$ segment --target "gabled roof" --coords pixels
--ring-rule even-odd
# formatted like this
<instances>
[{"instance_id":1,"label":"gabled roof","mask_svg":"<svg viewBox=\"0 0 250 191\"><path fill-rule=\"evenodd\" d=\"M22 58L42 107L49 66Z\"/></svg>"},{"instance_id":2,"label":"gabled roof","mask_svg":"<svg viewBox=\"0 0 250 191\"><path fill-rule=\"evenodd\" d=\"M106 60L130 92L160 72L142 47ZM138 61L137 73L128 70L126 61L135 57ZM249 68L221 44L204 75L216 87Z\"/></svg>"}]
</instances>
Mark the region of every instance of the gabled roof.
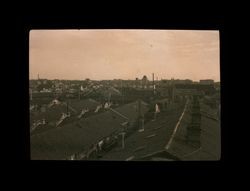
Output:
<instances>
[{"instance_id":1,"label":"gabled roof","mask_svg":"<svg viewBox=\"0 0 250 191\"><path fill-rule=\"evenodd\" d=\"M30 104L33 105L38 105L49 104L53 99L53 97L46 97L42 98L32 98L34 99L30 100Z\"/></svg>"},{"instance_id":2,"label":"gabled roof","mask_svg":"<svg viewBox=\"0 0 250 191\"><path fill-rule=\"evenodd\" d=\"M118 148L111 151L103 156L102 160L123 160L123 161L127 159L132 158L132 160L143 160L148 156L155 153L159 153L165 150L165 147L168 141L179 118L183 108L179 108L173 113L171 110L159 113L156 120L146 123L143 132L135 132L130 136L125 139L125 149Z\"/></svg>"},{"instance_id":3,"label":"gabled roof","mask_svg":"<svg viewBox=\"0 0 250 191\"><path fill-rule=\"evenodd\" d=\"M78 152L83 151L97 141L111 134L116 131L120 130L122 126L121 124L125 121L122 117L109 110L102 113L78 120L68 124L64 125L59 128L55 128L39 134L31 136L31 159L64 159L69 156L73 154ZM137 112L135 106L137 105L137 101L129 104L124 105L116 109L116 110L129 118L129 120L134 120L137 116ZM146 112L146 105L142 104L143 111Z\"/></svg>"},{"instance_id":4,"label":"gabled roof","mask_svg":"<svg viewBox=\"0 0 250 191\"><path fill-rule=\"evenodd\" d=\"M178 130L174 139L172 145L168 151L172 154L178 157L182 160L220 160L221 148L220 135L221 137L220 128L220 121L206 117L206 116L202 115L201 120L201 124L200 145L199 149L198 147L191 144L187 144L187 142L185 142L185 136L187 131L186 126L187 128L187 124L182 124ZM201 105L201 109L205 109L205 105ZM186 117L191 118L190 114Z\"/></svg>"},{"instance_id":5,"label":"gabled roof","mask_svg":"<svg viewBox=\"0 0 250 191\"><path fill-rule=\"evenodd\" d=\"M187 143L186 139L187 127L191 120L191 114L188 110L184 116L174 136L170 147L166 151L166 146L169 141L175 127L183 109L177 107L177 105L172 108L176 108L175 112L171 111L161 112L157 120L148 122L145 126L145 130L142 132L136 132L126 139L125 140L125 149L117 148L104 155L102 159L105 160L161 160L165 159L159 156L165 156L170 159L187 160L220 160L220 123L218 120L212 119L202 115L201 120L201 134L200 138L201 144L201 148ZM200 105L205 110L204 105Z\"/></svg>"},{"instance_id":6,"label":"gabled roof","mask_svg":"<svg viewBox=\"0 0 250 191\"><path fill-rule=\"evenodd\" d=\"M59 120L60 116L61 118L62 113L66 113L67 111L67 105L65 102L58 105L54 105L51 107L46 107L46 112L39 112L38 114L32 113L31 116L31 121L45 118L45 120L49 122ZM91 110L95 109L100 103L92 99L79 100L73 99L68 101L69 111L72 115L77 114L79 114L82 110L84 108L88 108Z\"/></svg>"},{"instance_id":7,"label":"gabled roof","mask_svg":"<svg viewBox=\"0 0 250 191\"><path fill-rule=\"evenodd\" d=\"M108 97L111 95L112 96L116 95L114 96L120 96L121 94L121 92L117 89L113 87L102 87L98 89L95 91L99 93L103 95L101 96Z\"/></svg>"},{"instance_id":8,"label":"gabled roof","mask_svg":"<svg viewBox=\"0 0 250 191\"><path fill-rule=\"evenodd\" d=\"M82 111L83 108L89 108L87 109L92 110L96 109L96 108L100 103L94 100L94 99L88 98L90 99L79 100L75 99L69 100L69 106L70 106L78 112L78 113Z\"/></svg>"},{"instance_id":9,"label":"gabled roof","mask_svg":"<svg viewBox=\"0 0 250 191\"><path fill-rule=\"evenodd\" d=\"M67 112L67 108L66 105L59 104L61 105L57 105L50 107L51 108L46 107L46 111L44 112L35 113L35 112L30 114L30 121L32 122L34 120L40 120L44 118L47 122L49 122L59 120L59 119L64 111L65 114Z\"/></svg>"},{"instance_id":10,"label":"gabled roof","mask_svg":"<svg viewBox=\"0 0 250 191\"><path fill-rule=\"evenodd\" d=\"M127 104L120 107L116 108L116 112L117 111L124 115L128 118L132 120L133 120L137 117L138 111L138 107L137 102L134 102ZM145 114L148 110L148 104L145 102L141 101L141 109L143 114Z\"/></svg>"}]
</instances>

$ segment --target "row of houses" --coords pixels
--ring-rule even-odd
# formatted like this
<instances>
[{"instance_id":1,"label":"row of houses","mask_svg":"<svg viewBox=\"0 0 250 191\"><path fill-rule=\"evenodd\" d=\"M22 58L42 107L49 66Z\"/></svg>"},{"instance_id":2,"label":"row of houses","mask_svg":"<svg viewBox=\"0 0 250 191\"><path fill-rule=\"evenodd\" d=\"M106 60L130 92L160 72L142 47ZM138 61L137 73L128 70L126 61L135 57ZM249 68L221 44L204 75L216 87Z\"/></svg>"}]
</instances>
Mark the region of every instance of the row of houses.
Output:
<instances>
[{"instance_id":1,"label":"row of houses","mask_svg":"<svg viewBox=\"0 0 250 191\"><path fill-rule=\"evenodd\" d=\"M77 153L89 152L94 144L95 145L105 138L109 137L115 133L119 132L124 130L124 124L132 124L128 126L130 127L134 124L138 116L138 102L134 102L111 110L107 110L98 114L86 117L81 118L68 123L64 124L59 128L54 128L31 136L31 159L65 159ZM147 104L143 103L141 106L142 113L146 113L147 109Z\"/></svg>"},{"instance_id":2,"label":"row of houses","mask_svg":"<svg viewBox=\"0 0 250 191\"><path fill-rule=\"evenodd\" d=\"M33 131L34 129L38 130L36 131L40 133L39 128L34 128L39 121L46 121L40 125L40 129L44 130L56 127L61 119L66 115L71 115L71 117L66 120L64 120L64 124L65 123L69 122L78 116L83 110L87 108L91 111L95 110L98 105L100 105L100 103L92 99L78 100L73 99L71 100L67 100L67 102L60 101L56 99L54 99L48 103L45 103L41 105L34 104L30 106L30 125L31 129L32 129L32 133L37 133Z\"/></svg>"}]
</instances>

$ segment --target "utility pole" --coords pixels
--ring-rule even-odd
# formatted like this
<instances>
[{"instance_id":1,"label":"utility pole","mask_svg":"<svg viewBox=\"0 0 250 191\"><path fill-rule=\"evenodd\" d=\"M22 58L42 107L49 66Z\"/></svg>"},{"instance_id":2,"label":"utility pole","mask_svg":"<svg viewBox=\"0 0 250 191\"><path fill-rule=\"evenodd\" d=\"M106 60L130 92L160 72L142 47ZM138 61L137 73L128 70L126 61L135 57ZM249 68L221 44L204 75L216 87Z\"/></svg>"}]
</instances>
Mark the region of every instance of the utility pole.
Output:
<instances>
[{"instance_id":1,"label":"utility pole","mask_svg":"<svg viewBox=\"0 0 250 191\"><path fill-rule=\"evenodd\" d=\"M154 73L152 73L153 85L153 95L155 95L155 88L154 77Z\"/></svg>"},{"instance_id":2,"label":"utility pole","mask_svg":"<svg viewBox=\"0 0 250 191\"><path fill-rule=\"evenodd\" d=\"M81 93L79 88L79 101L80 99L80 93Z\"/></svg>"},{"instance_id":3,"label":"utility pole","mask_svg":"<svg viewBox=\"0 0 250 191\"><path fill-rule=\"evenodd\" d=\"M67 116L69 114L68 109L68 100L67 103Z\"/></svg>"},{"instance_id":4,"label":"utility pole","mask_svg":"<svg viewBox=\"0 0 250 191\"><path fill-rule=\"evenodd\" d=\"M124 105L124 91L123 84L123 80L121 80L121 84L122 92L122 101Z\"/></svg>"},{"instance_id":5,"label":"utility pole","mask_svg":"<svg viewBox=\"0 0 250 191\"><path fill-rule=\"evenodd\" d=\"M143 115L141 120L141 124L142 128L141 127L142 130L140 131L144 131L144 115Z\"/></svg>"},{"instance_id":6,"label":"utility pole","mask_svg":"<svg viewBox=\"0 0 250 191\"><path fill-rule=\"evenodd\" d=\"M30 87L30 100L32 100L32 89Z\"/></svg>"},{"instance_id":7,"label":"utility pole","mask_svg":"<svg viewBox=\"0 0 250 191\"><path fill-rule=\"evenodd\" d=\"M110 105L111 97L111 92L109 92L108 102Z\"/></svg>"},{"instance_id":8,"label":"utility pole","mask_svg":"<svg viewBox=\"0 0 250 191\"><path fill-rule=\"evenodd\" d=\"M139 98L138 103L138 124L139 128L138 132L143 132L144 130L144 117L142 113L141 105L141 101Z\"/></svg>"},{"instance_id":9,"label":"utility pole","mask_svg":"<svg viewBox=\"0 0 250 191\"><path fill-rule=\"evenodd\" d=\"M123 132L121 133L122 137L122 149L126 148L125 147L125 132Z\"/></svg>"}]
</instances>

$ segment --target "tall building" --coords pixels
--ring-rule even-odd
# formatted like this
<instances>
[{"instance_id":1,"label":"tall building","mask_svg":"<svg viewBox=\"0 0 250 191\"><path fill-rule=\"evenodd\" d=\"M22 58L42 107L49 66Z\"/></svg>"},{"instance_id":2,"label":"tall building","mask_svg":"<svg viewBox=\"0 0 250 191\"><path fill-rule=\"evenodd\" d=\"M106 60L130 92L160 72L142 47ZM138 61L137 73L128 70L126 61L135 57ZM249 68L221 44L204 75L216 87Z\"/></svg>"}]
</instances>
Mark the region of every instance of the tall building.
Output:
<instances>
[{"instance_id":1,"label":"tall building","mask_svg":"<svg viewBox=\"0 0 250 191\"><path fill-rule=\"evenodd\" d=\"M148 80L147 76L145 74L142 79L143 82L147 82Z\"/></svg>"},{"instance_id":2,"label":"tall building","mask_svg":"<svg viewBox=\"0 0 250 191\"><path fill-rule=\"evenodd\" d=\"M142 79L142 86L143 88L147 88L149 84L148 82L149 82L147 77L145 74Z\"/></svg>"}]
</instances>

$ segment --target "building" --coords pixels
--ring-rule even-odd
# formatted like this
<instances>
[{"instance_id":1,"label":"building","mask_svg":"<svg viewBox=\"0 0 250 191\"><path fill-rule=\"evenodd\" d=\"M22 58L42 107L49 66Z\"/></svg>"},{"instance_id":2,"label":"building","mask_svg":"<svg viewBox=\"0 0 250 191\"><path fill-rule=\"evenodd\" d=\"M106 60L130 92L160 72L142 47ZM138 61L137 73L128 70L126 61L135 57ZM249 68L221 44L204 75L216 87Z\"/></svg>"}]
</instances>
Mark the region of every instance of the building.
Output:
<instances>
[{"instance_id":1,"label":"building","mask_svg":"<svg viewBox=\"0 0 250 191\"><path fill-rule=\"evenodd\" d=\"M221 154L221 138L220 119L215 116L215 109L211 109L202 102L201 101L200 108L201 114L200 123L200 127L199 135L195 134L191 137L193 141L187 140L187 136L189 129L190 121L192 121L192 111L187 112L184 116L184 119L177 131L171 146L168 150L168 152L177 157L181 160L188 161L199 160L199 161L203 160L207 161L212 160L220 160ZM199 138L199 144L194 144L193 140Z\"/></svg>"},{"instance_id":2,"label":"building","mask_svg":"<svg viewBox=\"0 0 250 191\"><path fill-rule=\"evenodd\" d=\"M68 113L69 112L71 113L71 117L63 122L61 125L71 122L71 121L76 119L82 111L83 109L87 109L92 112L93 111L95 111L96 107L101 104L100 103L92 99L77 100L75 99L70 100L70 99L65 102L61 102L55 99L50 101L51 102L47 104L42 104L39 108L38 106L39 109L31 111L30 116L30 121L31 129L32 129L32 125L38 121L40 121L44 118L47 123L43 126L42 127L38 127L33 131L32 131L32 135L46 131L49 129L55 128L57 123L60 119L64 113Z\"/></svg>"},{"instance_id":3,"label":"building","mask_svg":"<svg viewBox=\"0 0 250 191\"><path fill-rule=\"evenodd\" d=\"M213 85L214 84L214 80L210 79L203 79L205 80L200 80L200 84L205 85Z\"/></svg>"},{"instance_id":4,"label":"building","mask_svg":"<svg viewBox=\"0 0 250 191\"><path fill-rule=\"evenodd\" d=\"M48 131L38 134L31 136L31 159L45 159L49 160L66 159L76 154L82 156L79 158L84 158L83 156L90 155L93 150L93 145L95 145L104 139L108 138L112 139L112 135L119 136L116 134L123 130L125 123L134 124L138 116L138 102L133 102L123 106L103 112L84 118L79 119L63 125L59 128L54 128ZM147 104L142 101L141 105L142 115L147 111Z\"/></svg>"},{"instance_id":5,"label":"building","mask_svg":"<svg viewBox=\"0 0 250 191\"><path fill-rule=\"evenodd\" d=\"M141 86L144 90L145 89L149 88L149 81L146 75L144 75L141 81Z\"/></svg>"},{"instance_id":6,"label":"building","mask_svg":"<svg viewBox=\"0 0 250 191\"><path fill-rule=\"evenodd\" d=\"M161 103L167 101L165 100L158 100L157 102L160 107L160 111L157 116L155 120L151 120L144 124L144 131L140 132L139 130L135 132L125 139L125 148L121 149L122 147L114 149L104 155L101 159L106 160L118 160L122 161L137 160L141 161L148 160L179 160L178 158L171 154L167 152L165 148L167 143L171 136L177 122L183 110L184 104L179 104L173 103L166 108L167 109L162 109L160 102ZM171 111L175 110L175 112Z\"/></svg>"}]
</instances>

